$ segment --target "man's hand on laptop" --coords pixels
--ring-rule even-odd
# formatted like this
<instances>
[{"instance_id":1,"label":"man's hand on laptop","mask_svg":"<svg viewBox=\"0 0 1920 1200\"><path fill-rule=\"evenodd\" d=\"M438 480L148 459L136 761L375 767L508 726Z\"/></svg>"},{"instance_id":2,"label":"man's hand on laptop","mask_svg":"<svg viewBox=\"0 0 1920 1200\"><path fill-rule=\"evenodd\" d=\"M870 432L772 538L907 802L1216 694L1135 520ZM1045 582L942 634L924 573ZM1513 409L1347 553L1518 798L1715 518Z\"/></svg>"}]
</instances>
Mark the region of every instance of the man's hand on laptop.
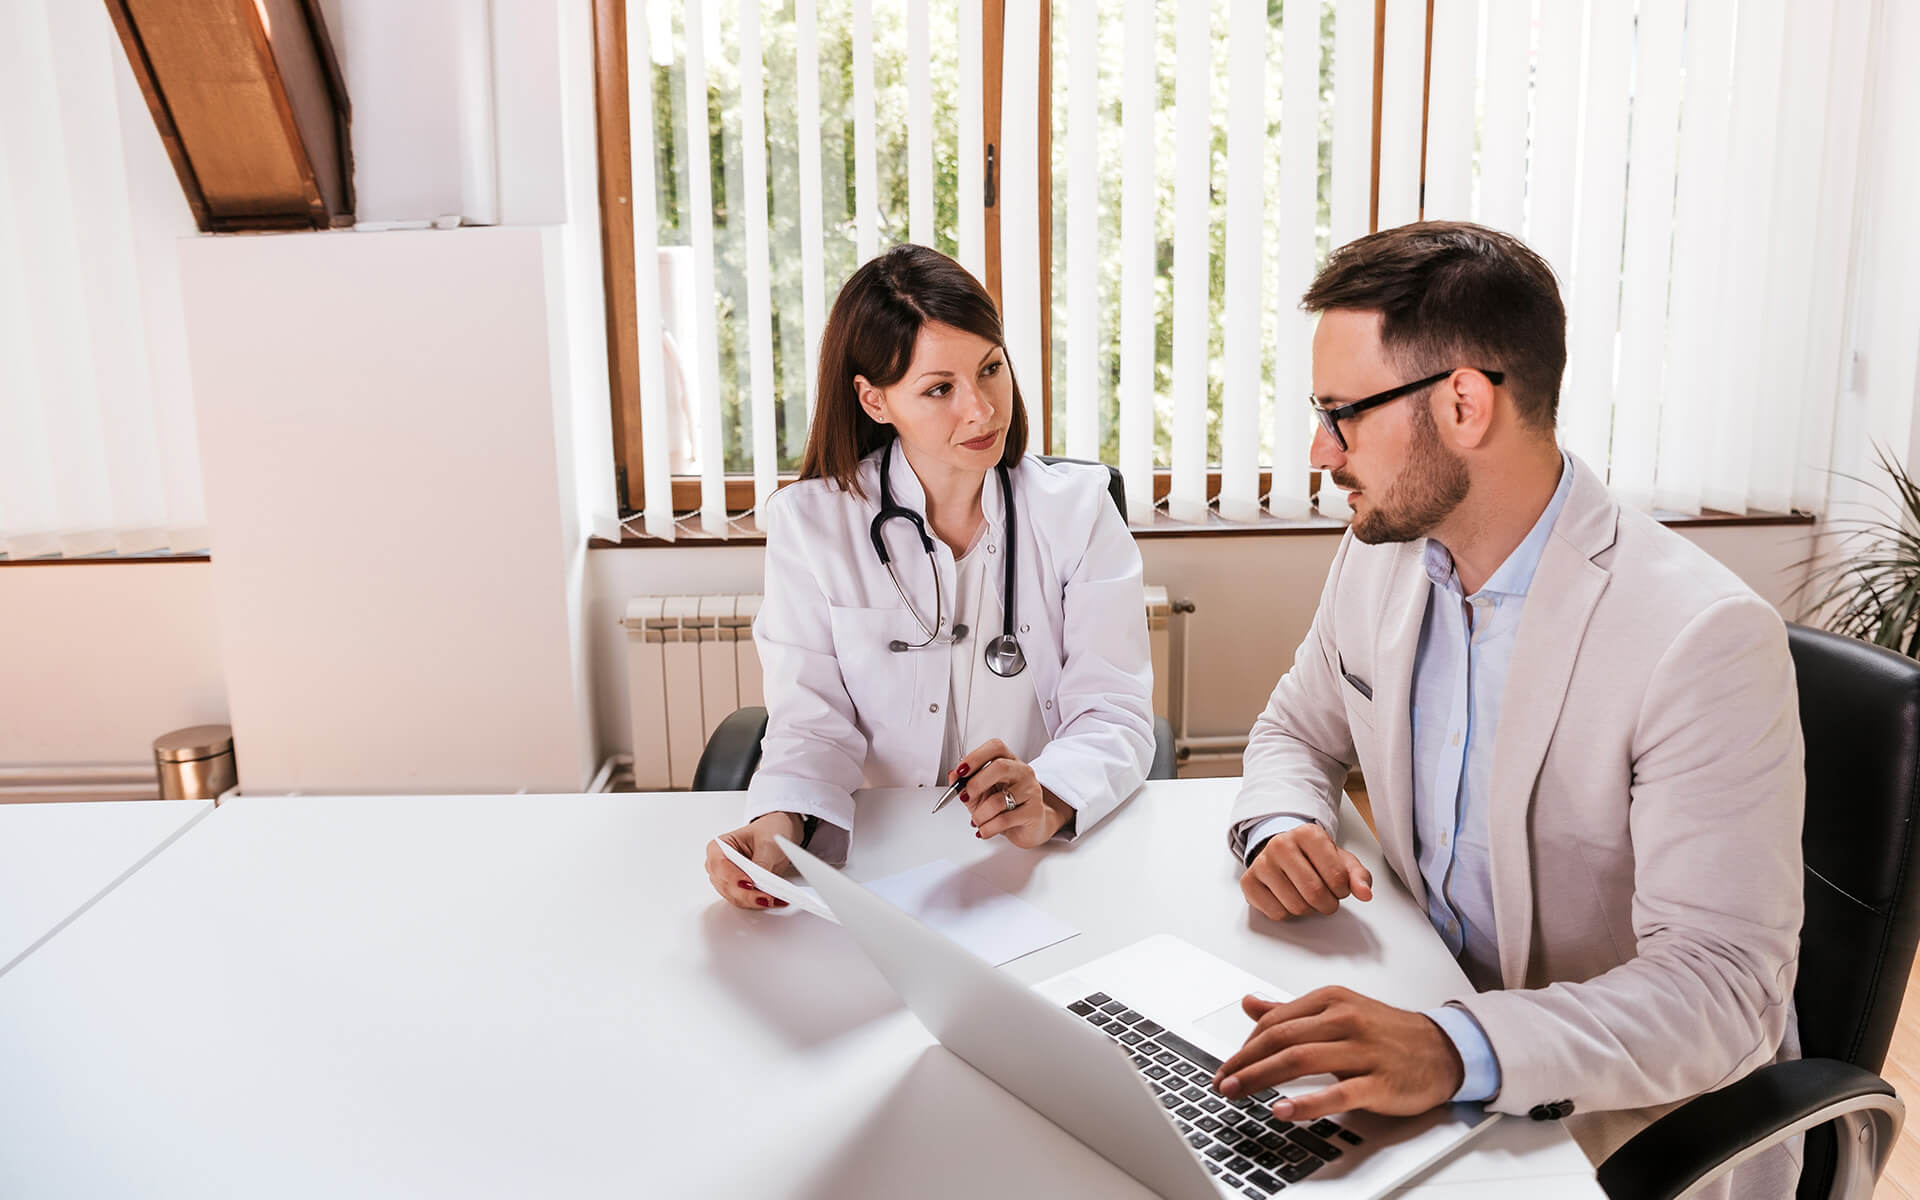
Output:
<instances>
[{"instance_id":1,"label":"man's hand on laptop","mask_svg":"<svg viewBox=\"0 0 1920 1200\"><path fill-rule=\"evenodd\" d=\"M1238 1098L1309 1075L1333 1074L1339 1081L1319 1091L1278 1100L1272 1107L1275 1117L1302 1122L1342 1111L1363 1110L1390 1115L1417 1115L1449 1100L1461 1088L1465 1069L1453 1042L1435 1022L1420 1013L1398 1009L1341 987L1325 987L1289 1002L1266 1001L1251 995L1244 998L1243 1009L1257 1024L1240 1050L1228 1058L1214 1078L1214 1086L1223 1096Z\"/></svg>"},{"instance_id":2,"label":"man's hand on laptop","mask_svg":"<svg viewBox=\"0 0 1920 1200\"><path fill-rule=\"evenodd\" d=\"M1269 837L1241 879L1241 888L1250 905L1271 919L1282 920L1315 912L1330 915L1336 911L1341 900L1351 897L1364 902L1371 899L1371 873L1352 853L1338 846L1322 827L1309 821Z\"/></svg>"}]
</instances>

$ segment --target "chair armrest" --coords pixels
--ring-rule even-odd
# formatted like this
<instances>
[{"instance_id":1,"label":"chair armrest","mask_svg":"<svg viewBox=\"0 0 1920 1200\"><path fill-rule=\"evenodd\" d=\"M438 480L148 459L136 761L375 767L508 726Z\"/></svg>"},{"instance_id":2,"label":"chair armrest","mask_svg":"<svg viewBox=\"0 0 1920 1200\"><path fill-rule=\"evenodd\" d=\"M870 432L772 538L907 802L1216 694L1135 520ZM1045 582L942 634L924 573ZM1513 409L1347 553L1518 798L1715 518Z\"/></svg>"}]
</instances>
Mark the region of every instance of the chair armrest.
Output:
<instances>
[{"instance_id":1,"label":"chair armrest","mask_svg":"<svg viewBox=\"0 0 1920 1200\"><path fill-rule=\"evenodd\" d=\"M760 759L763 738L768 722L768 711L763 707L751 706L737 709L721 722L708 740L695 771L692 786L693 791L745 791Z\"/></svg>"},{"instance_id":2,"label":"chair armrest","mask_svg":"<svg viewBox=\"0 0 1920 1200\"><path fill-rule=\"evenodd\" d=\"M1893 1148L1904 1120L1904 1107L1886 1080L1859 1067L1833 1059L1804 1059L1769 1065L1725 1088L1697 1097L1665 1115L1620 1147L1598 1169L1598 1180L1609 1197L1658 1200L1689 1195L1736 1165L1793 1136L1833 1120L1840 1122L1833 1195L1868 1197Z\"/></svg>"},{"instance_id":3,"label":"chair armrest","mask_svg":"<svg viewBox=\"0 0 1920 1200\"><path fill-rule=\"evenodd\" d=\"M1170 723L1165 717L1156 715L1154 720L1155 743L1152 761L1146 777L1151 780L1170 779L1177 778L1177 759L1175 734Z\"/></svg>"}]
</instances>

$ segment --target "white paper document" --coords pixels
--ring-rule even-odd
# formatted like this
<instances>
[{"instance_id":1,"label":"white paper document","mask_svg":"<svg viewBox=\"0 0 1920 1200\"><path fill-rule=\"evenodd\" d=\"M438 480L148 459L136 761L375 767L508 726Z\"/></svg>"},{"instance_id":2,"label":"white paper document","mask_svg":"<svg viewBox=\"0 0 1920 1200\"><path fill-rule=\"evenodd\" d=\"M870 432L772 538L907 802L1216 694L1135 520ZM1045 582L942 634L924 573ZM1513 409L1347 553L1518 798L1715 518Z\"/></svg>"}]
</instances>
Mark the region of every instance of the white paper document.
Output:
<instances>
[{"instance_id":1,"label":"white paper document","mask_svg":"<svg viewBox=\"0 0 1920 1200\"><path fill-rule=\"evenodd\" d=\"M1079 931L948 859L939 859L882 879L866 882L864 886L993 965L1000 965L1077 935ZM766 894L788 902L791 908L771 910L786 915L802 910L838 923L813 889L767 871L723 842L718 842L724 854Z\"/></svg>"}]
</instances>

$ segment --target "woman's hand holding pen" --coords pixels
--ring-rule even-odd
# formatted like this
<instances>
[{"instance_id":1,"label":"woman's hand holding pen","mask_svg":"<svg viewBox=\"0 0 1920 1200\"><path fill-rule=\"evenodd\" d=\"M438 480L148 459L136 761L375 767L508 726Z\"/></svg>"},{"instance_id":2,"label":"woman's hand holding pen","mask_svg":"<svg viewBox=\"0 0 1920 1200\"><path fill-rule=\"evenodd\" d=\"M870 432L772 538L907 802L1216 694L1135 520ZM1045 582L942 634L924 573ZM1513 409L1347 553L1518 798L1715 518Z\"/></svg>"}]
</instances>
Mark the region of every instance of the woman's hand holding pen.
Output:
<instances>
[{"instance_id":1,"label":"woman's hand holding pen","mask_svg":"<svg viewBox=\"0 0 1920 1200\"><path fill-rule=\"evenodd\" d=\"M1010 843L1023 848L1036 848L1051 839L1073 818L1075 809L1043 789L1030 765L1012 756L1003 742L994 738L968 754L948 775L949 782L967 780L959 798L969 808L978 838L1005 836Z\"/></svg>"}]
</instances>

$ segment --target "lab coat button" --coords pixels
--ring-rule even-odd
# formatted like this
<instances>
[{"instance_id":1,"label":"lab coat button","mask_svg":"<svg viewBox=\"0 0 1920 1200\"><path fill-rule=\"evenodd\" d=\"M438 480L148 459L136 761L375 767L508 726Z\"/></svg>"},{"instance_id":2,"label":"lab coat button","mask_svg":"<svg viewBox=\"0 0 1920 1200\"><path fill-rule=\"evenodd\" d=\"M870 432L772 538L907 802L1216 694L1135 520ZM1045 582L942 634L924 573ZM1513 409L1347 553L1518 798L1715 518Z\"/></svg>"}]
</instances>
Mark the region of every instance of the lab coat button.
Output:
<instances>
[{"instance_id":1,"label":"lab coat button","mask_svg":"<svg viewBox=\"0 0 1920 1200\"><path fill-rule=\"evenodd\" d=\"M1044 701L1044 708L1050 710L1052 706L1051 700Z\"/></svg>"},{"instance_id":2,"label":"lab coat button","mask_svg":"<svg viewBox=\"0 0 1920 1200\"><path fill-rule=\"evenodd\" d=\"M937 713L939 710L939 705L936 703L930 703L928 709L930 713Z\"/></svg>"}]
</instances>

